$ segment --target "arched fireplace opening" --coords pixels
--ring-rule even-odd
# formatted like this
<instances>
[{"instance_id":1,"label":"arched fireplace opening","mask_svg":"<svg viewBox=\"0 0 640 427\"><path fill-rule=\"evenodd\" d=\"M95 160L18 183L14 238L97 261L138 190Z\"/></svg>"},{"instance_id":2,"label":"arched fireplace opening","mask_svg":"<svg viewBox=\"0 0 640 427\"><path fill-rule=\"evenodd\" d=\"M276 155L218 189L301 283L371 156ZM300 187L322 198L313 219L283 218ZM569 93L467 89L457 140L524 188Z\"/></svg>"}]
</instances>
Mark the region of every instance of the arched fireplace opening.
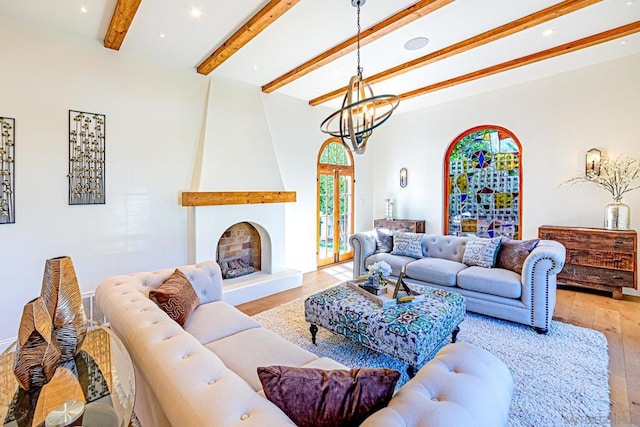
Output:
<instances>
[{"instance_id":1,"label":"arched fireplace opening","mask_svg":"<svg viewBox=\"0 0 640 427\"><path fill-rule=\"evenodd\" d=\"M222 272L223 278L228 279L235 278L261 270L261 241L258 231L254 226L247 222L241 222L233 225L224 232L218 241L216 259L221 268Z\"/></svg>"}]
</instances>

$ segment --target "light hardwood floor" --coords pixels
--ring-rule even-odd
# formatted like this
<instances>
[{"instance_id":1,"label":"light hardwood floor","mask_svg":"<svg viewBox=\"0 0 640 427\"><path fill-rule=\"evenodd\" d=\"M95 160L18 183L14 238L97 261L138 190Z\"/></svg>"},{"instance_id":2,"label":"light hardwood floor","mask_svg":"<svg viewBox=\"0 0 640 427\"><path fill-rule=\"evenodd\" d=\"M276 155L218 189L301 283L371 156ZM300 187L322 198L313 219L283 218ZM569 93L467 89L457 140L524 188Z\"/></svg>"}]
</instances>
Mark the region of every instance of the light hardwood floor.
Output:
<instances>
[{"instance_id":1,"label":"light hardwood floor","mask_svg":"<svg viewBox=\"0 0 640 427\"><path fill-rule=\"evenodd\" d=\"M610 418L613 426L640 426L640 297L624 296L624 300L615 300L605 294L593 293L565 288L557 290L557 303L554 315L555 320L597 330L605 334L609 348L609 357L611 412ZM238 306L246 314L253 315L351 278L352 263L344 263L304 274L302 287L283 292Z\"/></svg>"}]
</instances>

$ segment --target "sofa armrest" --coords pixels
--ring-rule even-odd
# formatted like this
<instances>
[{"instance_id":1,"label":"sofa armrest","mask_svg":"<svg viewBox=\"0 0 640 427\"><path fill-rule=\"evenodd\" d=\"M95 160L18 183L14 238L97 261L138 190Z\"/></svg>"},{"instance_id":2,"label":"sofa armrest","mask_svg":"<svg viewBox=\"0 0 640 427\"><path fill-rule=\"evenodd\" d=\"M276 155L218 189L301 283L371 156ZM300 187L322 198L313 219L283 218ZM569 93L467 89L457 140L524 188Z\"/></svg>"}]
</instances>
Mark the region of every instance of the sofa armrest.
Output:
<instances>
[{"instance_id":1,"label":"sofa armrest","mask_svg":"<svg viewBox=\"0 0 640 427\"><path fill-rule=\"evenodd\" d=\"M376 412L367 418L360 427L416 427L421 426L438 427L461 426L506 426L513 392L513 379L511 373L502 361L487 351L464 342L460 342L446 346L438 352L434 358L418 371L417 375L401 388L394 396L387 407Z\"/></svg>"},{"instance_id":2,"label":"sofa armrest","mask_svg":"<svg viewBox=\"0 0 640 427\"><path fill-rule=\"evenodd\" d=\"M174 321L147 297L148 290L157 286L175 270L165 269L159 271L109 277L96 288L96 301L110 323L111 327L127 349L136 372L136 414L146 414L150 418L140 419L144 426L228 426L241 424L245 427L294 425L279 408L255 392L248 383L226 366L222 360ZM179 267L188 276L192 272L195 281L208 279L216 273L215 262ZM159 424L151 422L154 413L166 418L165 423ZM141 396L141 390L152 393ZM142 381L144 387L138 387Z\"/></svg>"},{"instance_id":3,"label":"sofa armrest","mask_svg":"<svg viewBox=\"0 0 640 427\"><path fill-rule=\"evenodd\" d=\"M555 307L556 297L556 276L563 269L566 253L565 247L560 242L549 240L541 240L536 247L525 260L521 277L522 287L522 301L527 307L531 307L531 326L546 331L549 327Z\"/></svg>"},{"instance_id":4,"label":"sofa armrest","mask_svg":"<svg viewBox=\"0 0 640 427\"><path fill-rule=\"evenodd\" d=\"M354 250L353 267L353 277L355 278L367 272L364 262L367 258L375 253L376 247L376 237L377 235L375 230L371 230L366 232L355 233L349 237L349 243Z\"/></svg>"}]
</instances>

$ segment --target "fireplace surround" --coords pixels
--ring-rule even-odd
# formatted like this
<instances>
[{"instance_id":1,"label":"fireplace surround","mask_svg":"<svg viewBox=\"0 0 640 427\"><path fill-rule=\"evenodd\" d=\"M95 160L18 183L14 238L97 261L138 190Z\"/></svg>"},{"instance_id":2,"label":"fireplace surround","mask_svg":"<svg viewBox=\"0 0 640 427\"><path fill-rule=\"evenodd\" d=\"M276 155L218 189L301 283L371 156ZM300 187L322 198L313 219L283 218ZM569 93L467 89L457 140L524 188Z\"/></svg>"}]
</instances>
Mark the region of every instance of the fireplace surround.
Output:
<instances>
[{"instance_id":1,"label":"fireplace surround","mask_svg":"<svg viewBox=\"0 0 640 427\"><path fill-rule=\"evenodd\" d=\"M234 305L257 299L302 285L302 271L285 268L285 204L276 202L212 205L187 205L183 202L188 208L188 259L190 263L202 262L218 258L218 241L232 225L242 223L247 224L254 228L259 237L260 245L260 267L258 271L238 277L223 279L223 300Z\"/></svg>"}]
</instances>

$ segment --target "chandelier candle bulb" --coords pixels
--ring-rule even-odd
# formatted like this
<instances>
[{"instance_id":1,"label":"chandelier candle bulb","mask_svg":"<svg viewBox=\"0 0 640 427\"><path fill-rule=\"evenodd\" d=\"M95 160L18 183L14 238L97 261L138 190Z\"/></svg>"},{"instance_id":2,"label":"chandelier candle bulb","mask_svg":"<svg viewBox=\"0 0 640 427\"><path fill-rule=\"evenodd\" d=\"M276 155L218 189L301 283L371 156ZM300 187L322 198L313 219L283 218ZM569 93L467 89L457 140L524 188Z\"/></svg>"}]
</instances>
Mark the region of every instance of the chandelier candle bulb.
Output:
<instances>
[{"instance_id":1,"label":"chandelier candle bulb","mask_svg":"<svg viewBox=\"0 0 640 427\"><path fill-rule=\"evenodd\" d=\"M341 139L345 146L357 154L363 154L366 148L366 144L374 129L386 121L397 107L399 103L399 97L395 95L374 95L370 85L363 80L363 70L360 64L360 6L364 5L365 0L352 0L352 5L357 8L357 74L351 77L340 109L329 116L320 124L321 131Z\"/></svg>"}]
</instances>

